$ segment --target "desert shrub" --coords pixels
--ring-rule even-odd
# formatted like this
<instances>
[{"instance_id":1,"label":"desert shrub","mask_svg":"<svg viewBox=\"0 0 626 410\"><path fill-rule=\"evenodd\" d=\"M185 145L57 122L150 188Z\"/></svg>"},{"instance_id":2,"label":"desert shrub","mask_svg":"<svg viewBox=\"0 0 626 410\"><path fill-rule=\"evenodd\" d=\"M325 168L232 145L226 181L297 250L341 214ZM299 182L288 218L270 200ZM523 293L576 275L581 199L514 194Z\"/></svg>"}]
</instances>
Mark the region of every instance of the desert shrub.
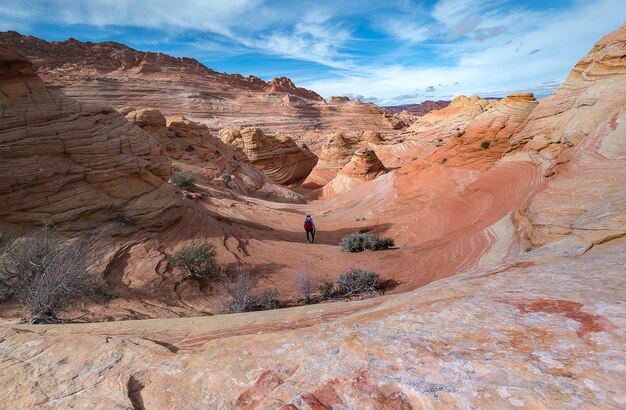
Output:
<instances>
[{"instance_id":1,"label":"desert shrub","mask_svg":"<svg viewBox=\"0 0 626 410\"><path fill-rule=\"evenodd\" d=\"M481 147L482 148L486 150L487 149L490 147L490 141L484 140L486 141L482 141L480 145Z\"/></svg>"},{"instance_id":2,"label":"desert shrub","mask_svg":"<svg viewBox=\"0 0 626 410\"><path fill-rule=\"evenodd\" d=\"M269 310L278 308L280 303L278 298L279 294L278 289L267 289L261 292L257 291L258 284L262 277L254 273L250 268L243 266L239 266L232 272L223 275L222 279L226 291L229 297L224 306L223 311L226 313L236 313L260 310Z\"/></svg>"},{"instance_id":3,"label":"desert shrub","mask_svg":"<svg viewBox=\"0 0 626 410\"><path fill-rule=\"evenodd\" d=\"M379 274L376 272L371 272L356 268L352 268L351 270L345 273L341 274L336 283L337 291L341 296L348 297L360 294L367 293L371 294L380 291L382 287L382 285Z\"/></svg>"},{"instance_id":4,"label":"desert shrub","mask_svg":"<svg viewBox=\"0 0 626 410\"><path fill-rule=\"evenodd\" d=\"M360 232L345 236L340 243L341 248L345 251L350 252L360 252L366 250L377 250L392 247L395 245L393 238L387 237L379 237L364 232Z\"/></svg>"},{"instance_id":5,"label":"desert shrub","mask_svg":"<svg viewBox=\"0 0 626 410\"><path fill-rule=\"evenodd\" d=\"M185 282L190 279L211 279L215 277L218 272L218 266L216 260L214 244L207 242L193 244L182 248L173 255L168 257L169 263L174 267L181 268L186 274L179 283Z\"/></svg>"},{"instance_id":6,"label":"desert shrub","mask_svg":"<svg viewBox=\"0 0 626 410\"><path fill-rule=\"evenodd\" d=\"M323 299L327 299L331 298L334 294L335 283L327 281L321 284L320 284L318 288L321 296Z\"/></svg>"},{"instance_id":7,"label":"desert shrub","mask_svg":"<svg viewBox=\"0 0 626 410\"><path fill-rule=\"evenodd\" d=\"M187 144L185 147L185 151L190 152L195 151L195 149L193 145L191 144Z\"/></svg>"},{"instance_id":8,"label":"desert shrub","mask_svg":"<svg viewBox=\"0 0 626 410\"><path fill-rule=\"evenodd\" d=\"M170 182L174 185L180 188L188 189L193 187L196 181L194 176L182 171L173 174L170 179Z\"/></svg>"},{"instance_id":9,"label":"desert shrub","mask_svg":"<svg viewBox=\"0 0 626 410\"><path fill-rule=\"evenodd\" d=\"M100 288L98 280L87 272L89 251L95 238L65 241L47 225L24 236L10 239L6 244L0 257L0 300L14 299L30 313L29 323L53 323L57 321L57 315L78 300L95 295Z\"/></svg>"},{"instance_id":10,"label":"desert shrub","mask_svg":"<svg viewBox=\"0 0 626 410\"><path fill-rule=\"evenodd\" d=\"M312 293L315 287L315 282L311 274L305 271L298 274L296 279L297 287L300 292L304 296L306 303L310 303Z\"/></svg>"},{"instance_id":11,"label":"desert shrub","mask_svg":"<svg viewBox=\"0 0 626 410\"><path fill-rule=\"evenodd\" d=\"M271 310L276 309L280 306L279 295L279 291L274 288L269 288L271 289L266 289L259 294L256 298L254 310Z\"/></svg>"}]
</instances>

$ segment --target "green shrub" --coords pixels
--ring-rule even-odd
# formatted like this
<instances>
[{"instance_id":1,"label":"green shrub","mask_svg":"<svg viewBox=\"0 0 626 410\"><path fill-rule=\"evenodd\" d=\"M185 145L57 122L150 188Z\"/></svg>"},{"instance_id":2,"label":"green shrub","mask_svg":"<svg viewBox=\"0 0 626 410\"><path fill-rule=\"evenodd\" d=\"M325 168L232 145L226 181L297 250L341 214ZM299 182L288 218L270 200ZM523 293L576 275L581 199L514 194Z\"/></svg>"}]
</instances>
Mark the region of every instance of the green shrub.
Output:
<instances>
[{"instance_id":1,"label":"green shrub","mask_svg":"<svg viewBox=\"0 0 626 410\"><path fill-rule=\"evenodd\" d=\"M371 294L380 291L382 287L380 276L377 272L371 272L356 268L352 268L351 270L345 273L341 274L337 281L337 293L342 296L347 297L353 296L359 294L367 293Z\"/></svg>"},{"instance_id":2,"label":"green shrub","mask_svg":"<svg viewBox=\"0 0 626 410\"><path fill-rule=\"evenodd\" d=\"M484 140L486 141L482 141L480 145L481 147L482 148L486 150L487 149L490 147L490 141Z\"/></svg>"},{"instance_id":3,"label":"green shrub","mask_svg":"<svg viewBox=\"0 0 626 410\"><path fill-rule=\"evenodd\" d=\"M180 188L188 189L193 187L195 183L195 177L183 171L172 174L170 182L174 185Z\"/></svg>"},{"instance_id":4,"label":"green shrub","mask_svg":"<svg viewBox=\"0 0 626 410\"><path fill-rule=\"evenodd\" d=\"M179 283L185 282L190 279L210 279L214 278L218 271L218 267L216 261L214 245L208 242L197 243L184 247L178 251L172 256L168 257L169 262L172 266L181 268L186 274L184 278Z\"/></svg>"},{"instance_id":5,"label":"green shrub","mask_svg":"<svg viewBox=\"0 0 626 410\"><path fill-rule=\"evenodd\" d=\"M395 245L393 238L387 237L379 237L363 232L346 235L341 241L340 245L343 250L349 252L360 252L366 250L377 250L392 247Z\"/></svg>"},{"instance_id":6,"label":"green shrub","mask_svg":"<svg viewBox=\"0 0 626 410\"><path fill-rule=\"evenodd\" d=\"M334 289L335 285L333 282L327 281L321 284L320 284L318 288L321 296L323 299L327 299L331 298L334 294Z\"/></svg>"}]
</instances>

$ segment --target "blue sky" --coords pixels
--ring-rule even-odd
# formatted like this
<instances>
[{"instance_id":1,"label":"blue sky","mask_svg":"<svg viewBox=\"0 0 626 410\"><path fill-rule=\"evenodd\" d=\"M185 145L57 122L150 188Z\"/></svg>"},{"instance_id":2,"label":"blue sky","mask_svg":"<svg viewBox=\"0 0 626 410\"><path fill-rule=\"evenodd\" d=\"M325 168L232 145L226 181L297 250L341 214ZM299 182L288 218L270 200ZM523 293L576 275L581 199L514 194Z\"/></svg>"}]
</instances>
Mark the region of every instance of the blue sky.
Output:
<instances>
[{"instance_id":1,"label":"blue sky","mask_svg":"<svg viewBox=\"0 0 626 410\"><path fill-rule=\"evenodd\" d=\"M373 101L382 105L398 105L432 99L450 99L459 94L501 97L512 91L532 91L540 97L548 94L565 79L572 67L603 36L626 22L626 0L554 1L466 0L410 1L319 1L209 0L168 1L164 0L65 0L32 1L0 0L0 30L13 30L52 41L73 37L83 41L117 41L144 51L159 51L178 56L194 57L212 69L222 72L252 74L267 80L277 76L291 77L297 85L312 89L324 96L347 95Z\"/></svg>"}]
</instances>

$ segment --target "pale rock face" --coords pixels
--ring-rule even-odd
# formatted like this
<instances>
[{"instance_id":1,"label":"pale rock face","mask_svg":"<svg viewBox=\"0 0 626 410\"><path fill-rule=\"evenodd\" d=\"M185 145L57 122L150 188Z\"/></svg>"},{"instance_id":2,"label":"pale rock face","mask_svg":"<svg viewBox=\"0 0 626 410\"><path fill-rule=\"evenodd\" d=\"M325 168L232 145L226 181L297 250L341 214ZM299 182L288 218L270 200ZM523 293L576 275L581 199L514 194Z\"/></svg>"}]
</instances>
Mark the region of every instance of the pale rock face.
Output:
<instances>
[{"instance_id":1,"label":"pale rock face","mask_svg":"<svg viewBox=\"0 0 626 410\"><path fill-rule=\"evenodd\" d=\"M519 154L523 153L542 165L549 178L543 190L528 203L528 211L519 223L526 227L528 238L533 246L538 246L570 234L579 237L590 245L626 234L626 193L624 189L626 177L626 129L624 125L626 118L626 63L623 56L626 45L626 24L618 30L602 38L586 56L578 62L564 83L550 96L542 100L520 129L511 140L512 150Z\"/></svg>"},{"instance_id":2,"label":"pale rock face","mask_svg":"<svg viewBox=\"0 0 626 410\"><path fill-rule=\"evenodd\" d=\"M0 181L0 219L2 223L28 226L53 223L70 230L90 229L103 222L115 219L122 214L132 218L142 228L165 226L181 215L181 207L173 186L166 183L171 173L171 159L152 138L110 107L100 105L80 104L66 97L52 93L32 71L30 62L23 56L3 46L0 53L3 66L0 78L2 117L0 124L0 173L4 176Z\"/></svg>"},{"instance_id":3,"label":"pale rock face","mask_svg":"<svg viewBox=\"0 0 626 410\"><path fill-rule=\"evenodd\" d=\"M379 176L388 172L373 150L366 148L360 148L354 154L349 162L338 172L337 176L324 187L324 197L328 197L345 192L364 182L372 180Z\"/></svg>"},{"instance_id":4,"label":"pale rock face","mask_svg":"<svg viewBox=\"0 0 626 410\"><path fill-rule=\"evenodd\" d=\"M259 128L251 128L230 127L220 131L219 135L223 142L230 145L244 153L248 160L274 181L286 185L300 184L310 173L317 162L317 158L308 148L304 149L300 147L289 137L283 134L267 135Z\"/></svg>"}]
</instances>

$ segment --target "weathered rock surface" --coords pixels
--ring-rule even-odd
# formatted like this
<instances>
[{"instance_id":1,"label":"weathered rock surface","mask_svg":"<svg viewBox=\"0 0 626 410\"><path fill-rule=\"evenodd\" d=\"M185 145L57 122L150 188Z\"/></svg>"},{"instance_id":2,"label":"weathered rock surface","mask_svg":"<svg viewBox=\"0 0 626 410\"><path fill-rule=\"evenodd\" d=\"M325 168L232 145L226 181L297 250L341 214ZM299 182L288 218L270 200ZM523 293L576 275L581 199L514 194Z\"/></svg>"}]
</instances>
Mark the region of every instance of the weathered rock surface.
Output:
<instances>
[{"instance_id":1,"label":"weathered rock surface","mask_svg":"<svg viewBox=\"0 0 626 410\"><path fill-rule=\"evenodd\" d=\"M323 194L326 198L349 190L364 182L372 180L379 176L388 172L373 150L366 148L360 148L354 154L350 161L338 172L337 176L324 187Z\"/></svg>"},{"instance_id":2,"label":"weathered rock surface","mask_svg":"<svg viewBox=\"0 0 626 410\"><path fill-rule=\"evenodd\" d=\"M439 139L445 139L463 132L465 128L473 118L481 114L493 105L495 101L486 100L477 96L467 97L462 95L457 97L445 108L431 111L420 118L407 129L414 133L413 139L433 141Z\"/></svg>"},{"instance_id":3,"label":"weathered rock surface","mask_svg":"<svg viewBox=\"0 0 626 410\"><path fill-rule=\"evenodd\" d=\"M213 132L228 126L253 124L266 130L292 132L299 130L369 128L390 129L403 126L399 120L372 103L333 101L325 101L314 92L296 86L288 79L282 77L266 82L257 77L218 73L190 58L176 58L160 53L138 51L116 42L91 43L71 39L60 42L51 42L9 31L0 33L0 42L19 51L32 60L39 75L50 86L61 89L66 95L82 102L106 102L116 108L127 106L154 107L167 116L181 114L189 119L207 124Z\"/></svg>"},{"instance_id":4,"label":"weathered rock surface","mask_svg":"<svg viewBox=\"0 0 626 410\"><path fill-rule=\"evenodd\" d=\"M317 157L308 148L304 149L299 146L289 137L283 134L267 135L259 128L251 128L230 127L220 131L219 135L223 142L232 146L244 153L248 160L274 181L281 184L290 185L298 184L305 180L317 162Z\"/></svg>"},{"instance_id":5,"label":"weathered rock surface","mask_svg":"<svg viewBox=\"0 0 626 410\"><path fill-rule=\"evenodd\" d=\"M131 218L142 228L165 226L180 216L181 211L174 187L166 183L171 173L171 159L152 138L113 109L104 105L82 104L48 90L31 68L31 64L24 56L2 46L0 50L1 69L0 76L0 99L2 114L0 121L0 200L0 223L30 226L51 223L73 230L87 229L123 215Z\"/></svg>"},{"instance_id":6,"label":"weathered rock surface","mask_svg":"<svg viewBox=\"0 0 626 410\"><path fill-rule=\"evenodd\" d=\"M16 407L31 408L36 407L199 408L266 409L359 408L404 409L437 408L494 408L536 407L621 408L625 397L621 374L624 365L626 312L620 302L623 282L623 252L625 239L599 246L580 258L565 257L542 260L529 253L524 260L482 273L470 273L443 280L412 292L355 303L337 303L274 311L213 317L119 322L86 325L33 327L21 325L0 326L0 356L4 362L0 399Z\"/></svg>"},{"instance_id":7,"label":"weathered rock surface","mask_svg":"<svg viewBox=\"0 0 626 410\"><path fill-rule=\"evenodd\" d=\"M541 164L545 174L550 177L543 190L529 202L527 212L520 222L527 230L526 234L533 246L539 246L563 236L576 237L582 246L587 247L611 238L625 235L626 196L624 192L626 177L626 94L626 63L624 59L624 50L626 46L626 24L598 42L588 54L578 62L565 81L553 94L542 101L511 140L512 148L518 155Z\"/></svg>"},{"instance_id":8,"label":"weathered rock surface","mask_svg":"<svg viewBox=\"0 0 626 410\"><path fill-rule=\"evenodd\" d=\"M336 133L328 138L326 142L322 147L318 162L310 174L304 182L302 186L317 188L324 186L336 176L340 169L344 167L351 159L356 149L354 142L346 138L343 133Z\"/></svg>"}]
</instances>

